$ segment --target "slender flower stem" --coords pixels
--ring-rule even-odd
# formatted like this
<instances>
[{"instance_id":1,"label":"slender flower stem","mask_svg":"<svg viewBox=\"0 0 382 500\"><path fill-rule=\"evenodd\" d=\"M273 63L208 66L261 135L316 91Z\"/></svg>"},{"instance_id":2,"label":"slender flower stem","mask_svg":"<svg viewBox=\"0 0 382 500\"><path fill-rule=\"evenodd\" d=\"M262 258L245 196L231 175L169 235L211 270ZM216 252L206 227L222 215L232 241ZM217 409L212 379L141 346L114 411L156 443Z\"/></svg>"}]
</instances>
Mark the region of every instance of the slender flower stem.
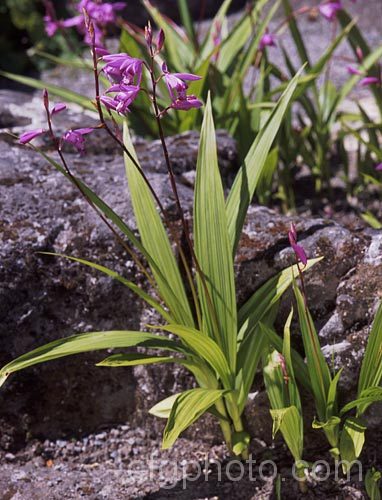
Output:
<instances>
[{"instance_id":1,"label":"slender flower stem","mask_svg":"<svg viewBox=\"0 0 382 500\"><path fill-rule=\"evenodd\" d=\"M95 99L96 103L96 107L102 126L107 132L115 141L120 147L137 169L144 180L155 200L162 213L166 212L161 202L141 168L139 164L135 158L132 154L126 147L122 139L114 133L105 120L101 102L100 99L100 91L99 78L97 56L94 43L93 42L92 50L93 64L93 68L95 87L95 92L96 94Z\"/></svg>"},{"instance_id":2,"label":"slender flower stem","mask_svg":"<svg viewBox=\"0 0 382 500\"><path fill-rule=\"evenodd\" d=\"M93 68L96 98L95 96L96 106L102 126L108 133L118 144L131 161L142 177L159 208L163 216L165 222L177 246L182 263L185 270L188 281L189 281L195 307L195 311L199 328L201 328L202 324L201 314L196 292L191 273L185 256L178 238L175 233L169 220L167 213L158 196L135 158L125 145L122 139L115 133L111 130L104 117L103 111L100 99L100 92L98 66L97 57L94 42L92 48L93 64ZM112 116L113 123L118 131L116 123ZM152 75L149 67L145 64Z\"/></svg>"},{"instance_id":3,"label":"slender flower stem","mask_svg":"<svg viewBox=\"0 0 382 500\"><path fill-rule=\"evenodd\" d=\"M204 289L209 307L212 314L213 321L216 334L219 338L219 322L217 316L216 310L214 306L209 292L204 274L198 262L190 236L190 231L188 222L185 217L183 209L180 200L175 177L172 167L166 143L160 116L161 116L157 100L157 81L154 72L154 54L150 46L151 66L149 69L153 90L152 101L159 134L169 177L178 212L182 225L184 233L190 252L193 261L195 265L196 270L200 277L202 285Z\"/></svg>"},{"instance_id":4,"label":"slender flower stem","mask_svg":"<svg viewBox=\"0 0 382 500\"><path fill-rule=\"evenodd\" d=\"M120 235L113 226L101 212L96 207L91 199L86 194L77 178L73 175L64 155L61 149L60 142L54 132L52 125L51 117L48 106L45 106L49 132L55 148L59 156L65 171L68 176L79 191L85 200L115 236L117 240L128 253L137 266L145 276L156 291L158 293L157 287L154 280L148 273L144 265L140 261L138 256L122 237Z\"/></svg>"}]
</instances>

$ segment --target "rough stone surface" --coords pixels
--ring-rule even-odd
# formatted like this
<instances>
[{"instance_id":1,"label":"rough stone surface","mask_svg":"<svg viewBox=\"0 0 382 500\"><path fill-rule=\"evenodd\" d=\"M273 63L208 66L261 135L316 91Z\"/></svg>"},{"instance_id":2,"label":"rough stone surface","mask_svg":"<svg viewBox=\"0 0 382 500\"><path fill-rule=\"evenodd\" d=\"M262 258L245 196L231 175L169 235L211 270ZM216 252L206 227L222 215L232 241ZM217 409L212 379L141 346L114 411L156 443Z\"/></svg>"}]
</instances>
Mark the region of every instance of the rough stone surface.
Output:
<instances>
[{"instance_id":1,"label":"rough stone surface","mask_svg":"<svg viewBox=\"0 0 382 500\"><path fill-rule=\"evenodd\" d=\"M131 293L121 285L73 263L35 253L39 251L52 251L93 259L142 284L142 279L118 244L71 185L36 153L18 145L10 136L0 133L0 205L1 210L0 287L0 360L2 364L30 349L51 340L84 331L116 329L137 329L154 318ZM249 212L236 265L238 300L242 304L259 285L292 262L293 257L287 241L287 231L292 220L296 223L301 242L310 257L322 255L326 258L307 275L307 287L310 304L322 341L323 350L337 366L345 364L344 379L353 388L362 353L376 306L382 295L382 263L380 259L381 235L378 231L353 231L328 219L285 217L265 208L253 206ZM0 393L1 447L10 452L22 444L26 437L68 438L128 420L160 429L161 424L146 416L146 410L162 397L192 385L192 380L184 370L153 367L111 370L93 367L103 357L98 353L53 362L15 374ZM67 157L72 169L134 227L134 223L121 160L114 145L100 135L89 140L87 157L82 158L69 151ZM169 149L179 181L181 197L186 209L191 210L193 174L196 158L197 134L187 133L169 140ZM9 116L2 128L13 126L12 131L19 132L29 121L32 129L42 117L38 115L39 98L8 91L0 97L0 116ZM147 173L169 212L175 215L174 202L169 189L159 144L136 140L137 150ZM248 406L247 421L254 435L270 440L270 422L264 393L258 385ZM226 181L237 167L235 144L225 133L219 133L219 160ZM208 417L202 422L204 438L213 442L216 428ZM291 305L287 296L281 308L280 327ZM75 110L68 113L69 120L76 125L82 122ZM299 348L300 338L296 328L294 340ZM49 152L51 144L42 141L42 147ZM59 127L64 127L64 118L60 117Z\"/></svg>"}]
</instances>

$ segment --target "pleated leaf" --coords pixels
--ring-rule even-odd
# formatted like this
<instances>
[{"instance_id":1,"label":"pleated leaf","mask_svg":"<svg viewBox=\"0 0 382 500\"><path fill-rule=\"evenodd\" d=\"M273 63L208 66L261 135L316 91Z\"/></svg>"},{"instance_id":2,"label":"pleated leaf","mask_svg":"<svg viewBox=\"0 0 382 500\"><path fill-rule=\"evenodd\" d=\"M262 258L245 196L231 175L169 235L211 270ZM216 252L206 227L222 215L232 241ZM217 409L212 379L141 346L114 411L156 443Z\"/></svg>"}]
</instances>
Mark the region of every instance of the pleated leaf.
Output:
<instances>
[{"instance_id":1,"label":"pleated leaf","mask_svg":"<svg viewBox=\"0 0 382 500\"><path fill-rule=\"evenodd\" d=\"M312 389L318 414L321 421L325 421L326 417L326 410L328 394L331 384L331 377L329 369L324 356L322 353L317 333L313 321L309 312L305 307L303 296L294 282L294 291L297 303L298 312L300 325L309 374Z\"/></svg>"},{"instance_id":2,"label":"pleated leaf","mask_svg":"<svg viewBox=\"0 0 382 500\"><path fill-rule=\"evenodd\" d=\"M148 348L163 349L182 352L184 349L172 340L149 333L136 331L107 331L103 332L93 332L80 334L58 340L51 342L20 356L3 367L0 371L0 376L1 384L12 373L34 365L67 356L87 352L106 349L139 346L143 346Z\"/></svg>"},{"instance_id":3,"label":"pleated leaf","mask_svg":"<svg viewBox=\"0 0 382 500\"><path fill-rule=\"evenodd\" d=\"M363 390L357 399L354 400L345 405L341 410L340 414L342 415L354 408L359 408L358 415L362 415L368 406L373 403L382 401L382 387L370 387Z\"/></svg>"},{"instance_id":4,"label":"pleated leaf","mask_svg":"<svg viewBox=\"0 0 382 500\"><path fill-rule=\"evenodd\" d=\"M102 361L96 364L96 366L118 367L129 366L133 366L155 364L176 363L178 359L170 356L158 356L140 353L120 353L112 355L106 358ZM179 361L181 361L180 357Z\"/></svg>"},{"instance_id":5,"label":"pleated leaf","mask_svg":"<svg viewBox=\"0 0 382 500\"><path fill-rule=\"evenodd\" d=\"M264 127L256 137L236 177L227 200L226 207L227 212L229 236L233 255L235 255L238 243L242 230L247 211L253 197L259 181L262 176L264 166L269 153L282 121L297 85L298 79L301 73L301 69L291 81L276 106L273 110Z\"/></svg>"},{"instance_id":6,"label":"pleated leaf","mask_svg":"<svg viewBox=\"0 0 382 500\"><path fill-rule=\"evenodd\" d=\"M358 384L358 398L362 397L365 390L375 386L379 386L382 378L382 302L377 311L368 340L367 345L363 359Z\"/></svg>"},{"instance_id":7,"label":"pleated leaf","mask_svg":"<svg viewBox=\"0 0 382 500\"><path fill-rule=\"evenodd\" d=\"M344 474L346 474L350 471L352 464L360 455L365 441L365 434L366 428L362 421L352 417L348 417L345 422L341 433L340 446L341 463Z\"/></svg>"},{"instance_id":8,"label":"pleated leaf","mask_svg":"<svg viewBox=\"0 0 382 500\"><path fill-rule=\"evenodd\" d=\"M226 393L226 391L197 388L186 391L179 395L172 406L170 415L168 419L163 438L162 449L169 449L175 442L179 435L191 425L211 407L217 401Z\"/></svg>"},{"instance_id":9,"label":"pleated leaf","mask_svg":"<svg viewBox=\"0 0 382 500\"><path fill-rule=\"evenodd\" d=\"M226 389L233 387L233 379L231 371L226 358L223 352L219 346L215 341L198 330L180 325L168 325L160 327L165 331L170 332L176 335L190 348L197 354L199 358L203 359L214 369L221 379Z\"/></svg>"},{"instance_id":10,"label":"pleated leaf","mask_svg":"<svg viewBox=\"0 0 382 500\"><path fill-rule=\"evenodd\" d=\"M176 322L190 326L194 326L194 321L178 266L168 236L156 207L154 198L142 176L129 157L125 153L125 166L134 213L137 225L144 247L155 263L156 267L150 266L164 300ZM129 133L128 127L125 120L124 125L124 144L134 157L138 161ZM170 286L171 293L167 290ZM166 278L164 283L162 276ZM158 267L160 273L156 272Z\"/></svg>"},{"instance_id":11,"label":"pleated leaf","mask_svg":"<svg viewBox=\"0 0 382 500\"><path fill-rule=\"evenodd\" d=\"M180 393L178 393L170 396L161 401L155 405L151 408L150 407L149 413L160 418L164 418L168 419L170 415L173 406L176 400L180 395Z\"/></svg>"},{"instance_id":12,"label":"pleated leaf","mask_svg":"<svg viewBox=\"0 0 382 500\"><path fill-rule=\"evenodd\" d=\"M233 263L227 227L227 220L222 183L218 166L215 131L212 115L210 95L207 100L200 140L195 187L194 206L194 230L195 252L204 277L204 285L199 274L198 279L198 287L201 300L204 328L215 340L225 354L229 363L230 368L234 373L236 364L236 344L237 328L236 301Z\"/></svg>"},{"instance_id":13,"label":"pleated leaf","mask_svg":"<svg viewBox=\"0 0 382 500\"><path fill-rule=\"evenodd\" d=\"M303 449L303 424L301 415L295 406L290 406L286 408L272 409L270 411L273 421L273 435L280 431L295 461L297 462L301 460Z\"/></svg>"}]
</instances>

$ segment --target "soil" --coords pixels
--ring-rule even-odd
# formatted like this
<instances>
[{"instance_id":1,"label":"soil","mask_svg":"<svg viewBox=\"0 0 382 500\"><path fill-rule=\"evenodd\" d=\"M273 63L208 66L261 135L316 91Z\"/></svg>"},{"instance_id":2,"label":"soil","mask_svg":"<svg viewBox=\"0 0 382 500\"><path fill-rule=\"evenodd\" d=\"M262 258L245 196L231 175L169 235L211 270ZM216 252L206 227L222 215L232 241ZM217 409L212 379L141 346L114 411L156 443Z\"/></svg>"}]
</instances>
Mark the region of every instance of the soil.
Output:
<instances>
[{"instance_id":1,"label":"soil","mask_svg":"<svg viewBox=\"0 0 382 500\"><path fill-rule=\"evenodd\" d=\"M329 479L325 468L316 463L316 476L308 476L309 488L307 495L300 493L297 481L292 478L292 462L282 442L278 440L269 448L261 441L256 439L251 448L251 464L229 458L224 445L218 443L210 445L201 440L190 441L181 437L171 450L160 450L160 437L150 430L123 425L90 435L80 440L31 441L26 448L15 454L3 452L0 456L0 499L5 500L39 500L43 498L51 500L86 498L90 500L148 499L157 500L172 499L193 500L210 499L255 500L278 499L302 499L351 500L367 498L359 479L359 474L356 465L350 477L344 478L340 472L335 481L335 470L328 456L323 453L318 456L316 449L311 460L327 460L332 468ZM371 464L377 467L382 465L382 453L377 441L368 444L362 456L363 475ZM277 496L278 487L282 493Z\"/></svg>"}]
</instances>

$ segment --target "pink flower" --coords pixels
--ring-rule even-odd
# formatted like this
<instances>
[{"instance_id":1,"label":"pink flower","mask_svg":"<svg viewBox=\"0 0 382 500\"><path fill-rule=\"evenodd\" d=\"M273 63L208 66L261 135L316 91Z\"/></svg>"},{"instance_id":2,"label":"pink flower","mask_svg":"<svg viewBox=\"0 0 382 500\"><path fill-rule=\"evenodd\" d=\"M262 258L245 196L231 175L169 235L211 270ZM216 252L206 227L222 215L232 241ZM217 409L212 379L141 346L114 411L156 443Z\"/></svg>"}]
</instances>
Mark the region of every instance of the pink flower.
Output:
<instances>
[{"instance_id":1,"label":"pink flower","mask_svg":"<svg viewBox=\"0 0 382 500\"><path fill-rule=\"evenodd\" d=\"M202 102L194 95L186 95L185 98L179 98L173 101L171 105L171 108L179 110L183 110L186 111L192 108L199 108L202 106Z\"/></svg>"},{"instance_id":2,"label":"pink flower","mask_svg":"<svg viewBox=\"0 0 382 500\"><path fill-rule=\"evenodd\" d=\"M81 0L76 7L79 15L64 20L54 21L52 16L54 15L51 8L47 8L47 15L44 17L45 27L48 36L53 36L56 32L58 28L69 28L76 27L79 32L84 36L85 43L92 45L92 41L85 23L84 10L86 11L90 19L93 23L94 31L94 40L96 46L102 46L103 30L107 25L115 23L117 18L116 13L125 7L125 2L107 3L109 2L102 3L102 0L97 1L87 0Z\"/></svg>"},{"instance_id":3,"label":"pink flower","mask_svg":"<svg viewBox=\"0 0 382 500\"><path fill-rule=\"evenodd\" d=\"M305 252L302 246L298 244L297 243L297 233L295 225L292 223L289 230L288 235L289 241L298 261L300 261L305 267L307 264L307 257Z\"/></svg>"},{"instance_id":4,"label":"pink flower","mask_svg":"<svg viewBox=\"0 0 382 500\"><path fill-rule=\"evenodd\" d=\"M85 154L85 140L84 135L91 133L95 129L91 128L80 128L82 129L69 130L62 135L62 140L71 144L79 151L81 155Z\"/></svg>"},{"instance_id":5,"label":"pink flower","mask_svg":"<svg viewBox=\"0 0 382 500\"><path fill-rule=\"evenodd\" d=\"M65 110L67 107L65 103L59 103L55 105L50 113L52 117L53 116Z\"/></svg>"},{"instance_id":6,"label":"pink flower","mask_svg":"<svg viewBox=\"0 0 382 500\"><path fill-rule=\"evenodd\" d=\"M117 54L111 54L103 56L102 60L106 62L103 71L110 82L127 85L140 85L142 77L142 71L143 61L139 59L131 57L125 53L119 53Z\"/></svg>"},{"instance_id":7,"label":"pink flower","mask_svg":"<svg viewBox=\"0 0 382 500\"><path fill-rule=\"evenodd\" d=\"M193 95L187 95L188 86L186 82L200 80L200 76L188 73L171 73L168 71L166 63L163 63L162 70L164 74L164 78L169 92L172 103L170 107L179 110L188 110L192 108L198 108L202 106L202 102Z\"/></svg>"},{"instance_id":8,"label":"pink flower","mask_svg":"<svg viewBox=\"0 0 382 500\"><path fill-rule=\"evenodd\" d=\"M382 171L382 163L379 163L379 164L375 166L375 170L380 171Z\"/></svg>"},{"instance_id":9,"label":"pink flower","mask_svg":"<svg viewBox=\"0 0 382 500\"><path fill-rule=\"evenodd\" d=\"M126 114L129 110L129 107L133 102L136 98L140 90L140 86L115 85L109 88L107 92L118 92L114 97L104 96L100 98L101 101L105 106L107 108L115 111L122 115Z\"/></svg>"},{"instance_id":10,"label":"pink flower","mask_svg":"<svg viewBox=\"0 0 382 500\"><path fill-rule=\"evenodd\" d=\"M341 10L342 9L342 5L340 1L335 1L337 2L332 2L324 3L319 6L319 11L323 17L325 17L328 21L332 21L335 19L337 11Z\"/></svg>"},{"instance_id":11,"label":"pink flower","mask_svg":"<svg viewBox=\"0 0 382 500\"><path fill-rule=\"evenodd\" d=\"M164 78L171 97L173 100L178 96L180 97L185 96L188 86L185 81L195 81L201 79L200 76L188 73L171 73L168 71L166 63L163 63L162 70L164 74Z\"/></svg>"},{"instance_id":12,"label":"pink flower","mask_svg":"<svg viewBox=\"0 0 382 500\"><path fill-rule=\"evenodd\" d=\"M361 80L360 83L362 86L366 86L370 85L379 84L381 83L381 80L379 78L370 76L368 77L366 77Z\"/></svg>"},{"instance_id":13,"label":"pink flower","mask_svg":"<svg viewBox=\"0 0 382 500\"><path fill-rule=\"evenodd\" d=\"M82 14L84 9L86 10L91 20L99 26L102 27L115 23L116 19L116 12L125 8L126 4L125 2L107 3L98 2L90 0L81 0L77 6L77 10Z\"/></svg>"},{"instance_id":14,"label":"pink flower","mask_svg":"<svg viewBox=\"0 0 382 500\"><path fill-rule=\"evenodd\" d=\"M261 37L259 44L259 48L262 52L267 46L276 46L276 36L267 32Z\"/></svg>"},{"instance_id":15,"label":"pink flower","mask_svg":"<svg viewBox=\"0 0 382 500\"><path fill-rule=\"evenodd\" d=\"M50 37L54 36L57 31L59 28L59 23L58 21L54 21L50 15L46 15L43 19L44 20L45 30L48 36Z\"/></svg>"},{"instance_id":16,"label":"pink flower","mask_svg":"<svg viewBox=\"0 0 382 500\"><path fill-rule=\"evenodd\" d=\"M358 75L360 76L364 74L359 70L360 69L353 67L355 66L349 65L348 64L347 69L348 73L352 75Z\"/></svg>"},{"instance_id":17,"label":"pink flower","mask_svg":"<svg viewBox=\"0 0 382 500\"><path fill-rule=\"evenodd\" d=\"M33 130L26 132L24 132L19 138L19 142L22 144L26 144L33 140L33 139L42 135L47 131L43 129L35 129L37 130Z\"/></svg>"}]
</instances>

